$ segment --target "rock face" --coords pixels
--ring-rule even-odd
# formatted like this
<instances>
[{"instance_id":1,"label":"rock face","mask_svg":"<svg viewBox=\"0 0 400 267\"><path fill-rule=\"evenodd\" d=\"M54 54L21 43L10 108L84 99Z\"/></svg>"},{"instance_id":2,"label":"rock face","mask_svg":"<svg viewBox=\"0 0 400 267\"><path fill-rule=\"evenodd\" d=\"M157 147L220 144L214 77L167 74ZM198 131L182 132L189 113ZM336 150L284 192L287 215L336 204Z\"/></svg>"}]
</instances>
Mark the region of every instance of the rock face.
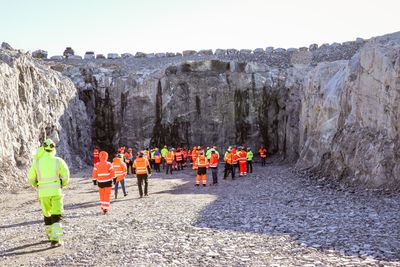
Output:
<instances>
[{"instance_id":1,"label":"rock face","mask_svg":"<svg viewBox=\"0 0 400 267\"><path fill-rule=\"evenodd\" d=\"M298 164L300 166L308 166L325 174L340 178L352 177L356 181L375 186L389 185L398 186L400 178L399 149L399 133L400 115L399 111L400 67L400 33L389 35L372 39L349 61L339 61L326 64L320 64L308 74L302 104L300 135L300 145L302 149Z\"/></svg>"},{"instance_id":2,"label":"rock face","mask_svg":"<svg viewBox=\"0 0 400 267\"><path fill-rule=\"evenodd\" d=\"M75 100L66 106L73 112L81 112L81 123L75 122L78 118L74 116L67 120L62 117L58 131L65 129L64 139L70 138L69 134L79 128L81 140L69 144L86 144L86 147L66 147L65 156L69 148L82 158L88 159L87 154L94 144L113 153L116 146L126 145L137 149L152 145L191 146L201 144L209 145L217 144L221 150L232 144L245 145L255 149L264 143L271 153L296 164L298 168L309 169L320 174L373 187L398 185L400 178L398 159L399 137L399 112L398 108L400 32L367 41L363 40L322 46L313 45L308 48L293 49L265 48L256 52L232 49L216 50L215 54L187 50L180 56L172 56L138 53L134 56L89 61L81 60L49 60L44 62L71 79L76 89L71 86L71 92L76 90L81 102L70 93L66 95ZM3 52L2 60L6 62L13 61L13 56ZM18 73L18 68L12 70Z\"/></svg>"},{"instance_id":3,"label":"rock face","mask_svg":"<svg viewBox=\"0 0 400 267\"><path fill-rule=\"evenodd\" d=\"M76 89L70 80L45 66L39 64L30 57L16 51L0 50L0 108L2 115L0 119L0 189L3 190L14 186L22 181L26 176L27 169L30 165L32 157L41 141L46 136L52 137L58 144L57 150L59 155L65 159L69 164L78 167L83 164L82 159L89 156L86 148L90 147L90 128L86 127L87 117L84 104L76 96Z\"/></svg>"}]
</instances>

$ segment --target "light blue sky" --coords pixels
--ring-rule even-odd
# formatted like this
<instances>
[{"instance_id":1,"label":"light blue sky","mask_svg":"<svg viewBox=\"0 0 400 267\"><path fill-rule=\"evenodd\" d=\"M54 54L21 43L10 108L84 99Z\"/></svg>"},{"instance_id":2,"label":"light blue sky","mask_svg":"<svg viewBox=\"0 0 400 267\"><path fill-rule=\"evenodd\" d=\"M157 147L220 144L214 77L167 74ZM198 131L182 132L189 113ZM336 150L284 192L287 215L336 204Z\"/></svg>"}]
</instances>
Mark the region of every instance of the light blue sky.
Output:
<instances>
[{"instance_id":1,"label":"light blue sky","mask_svg":"<svg viewBox=\"0 0 400 267\"><path fill-rule=\"evenodd\" d=\"M0 0L0 40L10 43L13 47L32 51L39 49L47 50L50 55L62 54L66 46L71 46L77 54L82 55L87 51L106 54L110 52L122 53L127 52L134 54L138 51L149 52L178 52L186 49L247 48L251 49L272 46L285 48L307 46L312 43L320 44L353 40L357 37L367 38L400 30L400 0L332 0L328 1L320 0L187 0L21 0Z\"/></svg>"}]
</instances>

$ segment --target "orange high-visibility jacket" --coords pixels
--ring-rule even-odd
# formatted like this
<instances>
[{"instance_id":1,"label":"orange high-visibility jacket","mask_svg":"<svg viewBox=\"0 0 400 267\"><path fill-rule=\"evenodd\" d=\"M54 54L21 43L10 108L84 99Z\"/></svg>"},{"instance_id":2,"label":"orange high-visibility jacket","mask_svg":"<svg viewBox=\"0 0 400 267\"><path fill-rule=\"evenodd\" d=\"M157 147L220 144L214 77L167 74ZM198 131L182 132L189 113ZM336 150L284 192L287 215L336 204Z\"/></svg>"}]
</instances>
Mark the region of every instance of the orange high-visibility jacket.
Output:
<instances>
[{"instance_id":1,"label":"orange high-visibility jacket","mask_svg":"<svg viewBox=\"0 0 400 267\"><path fill-rule=\"evenodd\" d=\"M147 149L145 152L144 150L144 159L145 157L148 161L149 160L151 159L150 153Z\"/></svg>"},{"instance_id":2,"label":"orange high-visibility jacket","mask_svg":"<svg viewBox=\"0 0 400 267\"><path fill-rule=\"evenodd\" d=\"M113 159L113 163L112 163L115 173L116 181L118 182L124 179L126 175L127 171L127 168L125 163L123 163L120 157L117 157Z\"/></svg>"},{"instance_id":3,"label":"orange high-visibility jacket","mask_svg":"<svg viewBox=\"0 0 400 267\"><path fill-rule=\"evenodd\" d=\"M233 161L232 159L232 164L237 164L239 159L239 157L237 153L237 150L232 150L232 155Z\"/></svg>"},{"instance_id":4,"label":"orange high-visibility jacket","mask_svg":"<svg viewBox=\"0 0 400 267\"><path fill-rule=\"evenodd\" d=\"M96 180L101 183L102 182L107 182L112 181L115 175L115 172L113 166L110 162L107 161L108 157L108 153L104 151L99 152L100 162L96 163L93 169L92 176L93 180Z\"/></svg>"},{"instance_id":5,"label":"orange high-visibility jacket","mask_svg":"<svg viewBox=\"0 0 400 267\"><path fill-rule=\"evenodd\" d=\"M219 155L216 153L213 154L213 152L210 157L210 167L217 167L219 162Z\"/></svg>"},{"instance_id":6,"label":"orange high-visibility jacket","mask_svg":"<svg viewBox=\"0 0 400 267\"><path fill-rule=\"evenodd\" d=\"M174 159L174 153L171 151L169 151L165 156L166 163L168 164L172 164Z\"/></svg>"},{"instance_id":7,"label":"orange high-visibility jacket","mask_svg":"<svg viewBox=\"0 0 400 267\"><path fill-rule=\"evenodd\" d=\"M204 167L208 168L209 167L209 163L207 159L204 155L199 155L199 157L197 157L196 164L197 167L199 168Z\"/></svg>"},{"instance_id":8,"label":"orange high-visibility jacket","mask_svg":"<svg viewBox=\"0 0 400 267\"><path fill-rule=\"evenodd\" d=\"M135 168L135 173L138 174L147 174L149 173L148 169L149 165L149 161L146 158L142 157L137 157L133 165L134 170Z\"/></svg>"},{"instance_id":9,"label":"orange high-visibility jacket","mask_svg":"<svg viewBox=\"0 0 400 267\"><path fill-rule=\"evenodd\" d=\"M182 159L182 152L178 151L175 153L176 161L181 161Z\"/></svg>"},{"instance_id":10,"label":"orange high-visibility jacket","mask_svg":"<svg viewBox=\"0 0 400 267\"><path fill-rule=\"evenodd\" d=\"M239 163L246 163L247 161L247 152L243 150L242 149L239 153Z\"/></svg>"},{"instance_id":11,"label":"orange high-visibility jacket","mask_svg":"<svg viewBox=\"0 0 400 267\"><path fill-rule=\"evenodd\" d=\"M259 151L260 157L265 158L266 157L267 149L263 148L260 148Z\"/></svg>"},{"instance_id":12,"label":"orange high-visibility jacket","mask_svg":"<svg viewBox=\"0 0 400 267\"><path fill-rule=\"evenodd\" d=\"M154 160L156 164L161 163L161 154L154 154Z\"/></svg>"},{"instance_id":13,"label":"orange high-visibility jacket","mask_svg":"<svg viewBox=\"0 0 400 267\"><path fill-rule=\"evenodd\" d=\"M95 158L99 158L99 150L98 149L94 149L93 153L93 157Z\"/></svg>"},{"instance_id":14,"label":"orange high-visibility jacket","mask_svg":"<svg viewBox=\"0 0 400 267\"><path fill-rule=\"evenodd\" d=\"M224 160L226 163L231 164L233 163L233 156L232 152L228 152L225 157Z\"/></svg>"}]
</instances>

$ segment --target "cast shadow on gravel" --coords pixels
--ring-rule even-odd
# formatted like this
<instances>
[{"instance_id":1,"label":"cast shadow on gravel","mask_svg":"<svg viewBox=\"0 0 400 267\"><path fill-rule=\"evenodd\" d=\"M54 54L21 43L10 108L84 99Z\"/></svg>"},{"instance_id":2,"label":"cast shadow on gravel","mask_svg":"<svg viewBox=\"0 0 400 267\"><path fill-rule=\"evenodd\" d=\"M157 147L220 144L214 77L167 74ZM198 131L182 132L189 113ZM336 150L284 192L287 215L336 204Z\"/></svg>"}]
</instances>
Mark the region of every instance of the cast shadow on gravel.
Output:
<instances>
[{"instance_id":1,"label":"cast shadow on gravel","mask_svg":"<svg viewBox=\"0 0 400 267\"><path fill-rule=\"evenodd\" d=\"M159 191L152 194L184 194L188 195L209 194L217 196L216 200L205 207L200 213L194 226L204 228L243 232L274 236L281 235L290 236L294 242L322 251L327 250L332 250L348 256L367 257L385 261L400 261L400 215L398 204L385 205L379 204L384 209L378 210L375 205L382 200L377 197L374 202L369 196L356 196L342 192L337 193L336 198L325 197L319 198L299 192L288 191L284 193L270 192L241 192L236 196L237 188L250 185L243 180L248 178L237 178L234 182L229 179L216 186L211 186L196 188L193 180L183 179L187 182L170 190ZM309 185L310 193L319 188ZM396 203L397 199L391 199Z\"/></svg>"},{"instance_id":2,"label":"cast shadow on gravel","mask_svg":"<svg viewBox=\"0 0 400 267\"><path fill-rule=\"evenodd\" d=\"M51 243L47 240L43 240L43 241L36 242L31 244L21 245L23 246L16 247L3 251L0 252L0 257L21 256L19 255L33 254L51 249L53 249L49 246L38 249L33 249L23 250L28 248L46 244L50 245L49 244Z\"/></svg>"},{"instance_id":3,"label":"cast shadow on gravel","mask_svg":"<svg viewBox=\"0 0 400 267\"><path fill-rule=\"evenodd\" d=\"M7 225L0 225L0 229L6 229L10 228L26 226L36 224L43 223L43 220L36 220L34 221L28 221L20 223L13 224Z\"/></svg>"}]
</instances>

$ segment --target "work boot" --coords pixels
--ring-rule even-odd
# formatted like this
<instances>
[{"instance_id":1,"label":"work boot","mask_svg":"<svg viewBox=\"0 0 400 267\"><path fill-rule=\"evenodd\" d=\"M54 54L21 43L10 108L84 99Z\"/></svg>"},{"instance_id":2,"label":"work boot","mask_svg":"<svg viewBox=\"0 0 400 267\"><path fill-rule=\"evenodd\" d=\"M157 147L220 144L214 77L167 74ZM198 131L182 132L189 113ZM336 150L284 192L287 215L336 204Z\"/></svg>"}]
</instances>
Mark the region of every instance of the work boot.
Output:
<instances>
[{"instance_id":1,"label":"work boot","mask_svg":"<svg viewBox=\"0 0 400 267\"><path fill-rule=\"evenodd\" d=\"M196 188L197 187L201 186L199 184L195 184Z\"/></svg>"},{"instance_id":2,"label":"work boot","mask_svg":"<svg viewBox=\"0 0 400 267\"><path fill-rule=\"evenodd\" d=\"M127 193L125 193L124 196L125 198L127 195Z\"/></svg>"},{"instance_id":3,"label":"work boot","mask_svg":"<svg viewBox=\"0 0 400 267\"><path fill-rule=\"evenodd\" d=\"M145 196L148 196L148 193L146 193Z\"/></svg>"},{"instance_id":4,"label":"work boot","mask_svg":"<svg viewBox=\"0 0 400 267\"><path fill-rule=\"evenodd\" d=\"M206 184L203 184L203 187L206 187Z\"/></svg>"},{"instance_id":5,"label":"work boot","mask_svg":"<svg viewBox=\"0 0 400 267\"><path fill-rule=\"evenodd\" d=\"M103 215L104 215L109 211L105 209L101 210L103 211Z\"/></svg>"},{"instance_id":6,"label":"work boot","mask_svg":"<svg viewBox=\"0 0 400 267\"><path fill-rule=\"evenodd\" d=\"M51 241L51 248L61 247L60 246L62 245L61 241L53 241L55 240Z\"/></svg>"}]
</instances>

